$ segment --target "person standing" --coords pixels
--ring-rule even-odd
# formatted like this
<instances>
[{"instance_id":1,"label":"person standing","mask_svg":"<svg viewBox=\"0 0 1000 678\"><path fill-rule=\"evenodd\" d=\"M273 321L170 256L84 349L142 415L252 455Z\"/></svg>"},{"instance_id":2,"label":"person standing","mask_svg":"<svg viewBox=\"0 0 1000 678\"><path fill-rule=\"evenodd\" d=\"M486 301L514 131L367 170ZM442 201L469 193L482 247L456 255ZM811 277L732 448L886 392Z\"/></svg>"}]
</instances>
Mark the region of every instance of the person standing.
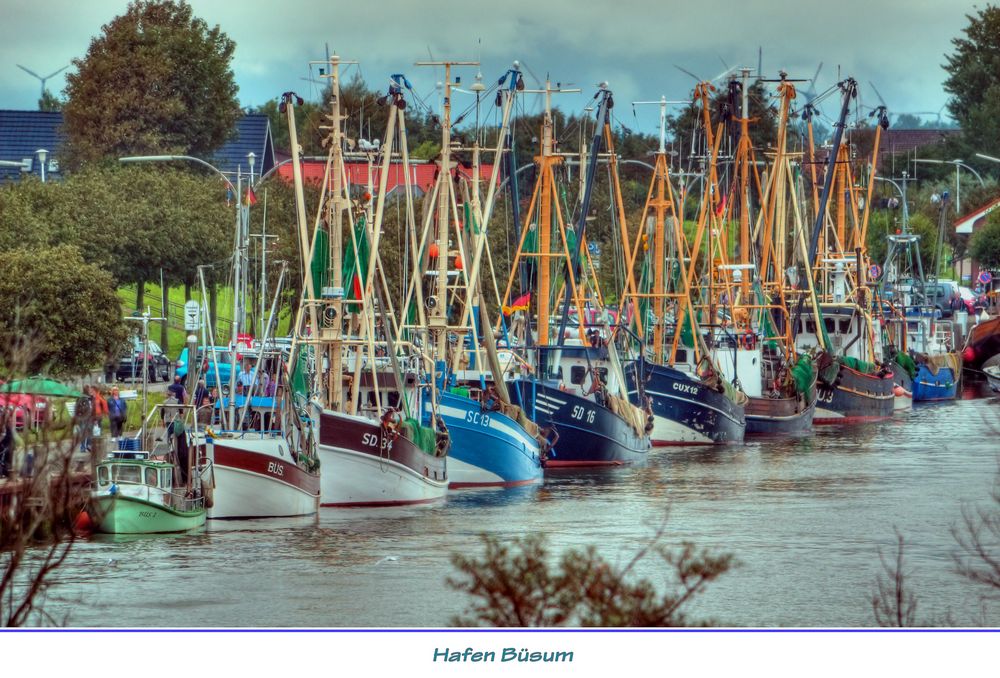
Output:
<instances>
[{"instance_id":1,"label":"person standing","mask_svg":"<svg viewBox=\"0 0 1000 678\"><path fill-rule=\"evenodd\" d=\"M175 374L173 383L167 387L167 392L175 398L179 404L184 404L186 401L187 394L180 376L176 375Z\"/></svg>"},{"instance_id":2,"label":"person standing","mask_svg":"<svg viewBox=\"0 0 1000 678\"><path fill-rule=\"evenodd\" d=\"M116 440L121 436L124 423L127 418L127 403L121 398L117 387L113 387L111 391L111 396L107 403L109 422L112 438L112 440Z\"/></svg>"},{"instance_id":3,"label":"person standing","mask_svg":"<svg viewBox=\"0 0 1000 678\"><path fill-rule=\"evenodd\" d=\"M249 360L245 360L242 365L242 370L239 375L238 380L239 394L244 395L249 395L249 391L253 382L253 377L254 377Z\"/></svg>"},{"instance_id":4,"label":"person standing","mask_svg":"<svg viewBox=\"0 0 1000 678\"><path fill-rule=\"evenodd\" d=\"M197 383L192 401L191 401L195 406L200 407L203 401L208 395L209 393L204 379L200 379Z\"/></svg>"},{"instance_id":5,"label":"person standing","mask_svg":"<svg viewBox=\"0 0 1000 678\"><path fill-rule=\"evenodd\" d=\"M83 395L76 400L73 416L77 435L80 441L80 452L85 452L89 451L91 446L90 441L92 433L93 399L90 385L83 386Z\"/></svg>"},{"instance_id":6,"label":"person standing","mask_svg":"<svg viewBox=\"0 0 1000 678\"><path fill-rule=\"evenodd\" d=\"M13 427L10 422L7 408L0 406L0 479L7 478L9 474L10 467L12 463L14 450L14 444Z\"/></svg>"}]
</instances>

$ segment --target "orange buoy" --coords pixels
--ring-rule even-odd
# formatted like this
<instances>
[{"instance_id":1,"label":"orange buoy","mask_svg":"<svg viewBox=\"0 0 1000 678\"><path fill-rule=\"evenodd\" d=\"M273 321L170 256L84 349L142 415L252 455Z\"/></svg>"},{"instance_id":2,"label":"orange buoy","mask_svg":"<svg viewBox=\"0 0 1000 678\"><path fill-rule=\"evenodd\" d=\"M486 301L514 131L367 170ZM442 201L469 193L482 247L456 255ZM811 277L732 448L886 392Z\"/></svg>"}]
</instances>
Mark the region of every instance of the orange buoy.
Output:
<instances>
[{"instance_id":1,"label":"orange buoy","mask_svg":"<svg viewBox=\"0 0 1000 678\"><path fill-rule=\"evenodd\" d=\"M429 257L433 258L437 257L439 253L439 249L437 243L430 243L428 250Z\"/></svg>"},{"instance_id":2,"label":"orange buoy","mask_svg":"<svg viewBox=\"0 0 1000 678\"><path fill-rule=\"evenodd\" d=\"M462 260L460 256L456 256L455 259L454 266L456 270L462 270L463 266L463 264Z\"/></svg>"},{"instance_id":3,"label":"orange buoy","mask_svg":"<svg viewBox=\"0 0 1000 678\"><path fill-rule=\"evenodd\" d=\"M87 511L85 510L80 512L75 521L74 526L75 531L82 533L88 533L93 531L93 523Z\"/></svg>"}]
</instances>

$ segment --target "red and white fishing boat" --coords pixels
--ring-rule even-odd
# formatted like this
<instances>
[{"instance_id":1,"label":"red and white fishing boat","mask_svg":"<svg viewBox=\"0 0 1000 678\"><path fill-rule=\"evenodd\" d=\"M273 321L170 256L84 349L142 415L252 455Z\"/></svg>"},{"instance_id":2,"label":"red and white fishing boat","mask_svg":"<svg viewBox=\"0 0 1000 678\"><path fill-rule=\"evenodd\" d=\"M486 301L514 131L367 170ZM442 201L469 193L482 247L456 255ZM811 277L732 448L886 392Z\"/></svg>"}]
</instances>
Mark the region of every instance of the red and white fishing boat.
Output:
<instances>
[{"instance_id":1,"label":"red and white fishing boat","mask_svg":"<svg viewBox=\"0 0 1000 678\"><path fill-rule=\"evenodd\" d=\"M388 506L429 503L441 500L445 497L448 487L446 456L428 452L386 423L323 409L320 416L318 455L324 468L336 470L324 474L322 480L322 505L343 507Z\"/></svg>"},{"instance_id":2,"label":"red and white fishing boat","mask_svg":"<svg viewBox=\"0 0 1000 678\"><path fill-rule=\"evenodd\" d=\"M208 519L231 519L304 516L315 514L319 508L320 490L319 470L308 470L295 458L286 438L282 434L249 432L215 434L207 439L206 451L215 468L216 488L213 507L208 510Z\"/></svg>"},{"instance_id":3,"label":"red and white fishing boat","mask_svg":"<svg viewBox=\"0 0 1000 678\"><path fill-rule=\"evenodd\" d=\"M290 384L294 397L310 402L308 417L315 433L310 436L322 468L320 505L341 507L405 505L443 500L448 490L446 458L450 437L438 416L436 430L420 425L422 394L416 360L394 343L395 321L378 255L387 182L396 134L404 126L402 94L398 88L389 91L392 98L384 143L380 150L378 191L372 186L361 201L350 200L345 183L339 79L339 56L329 60L330 104L327 174L323 183L325 219L310 236L305 220L305 210L294 117L295 98L287 96L282 105L289 126L301 250L316 253L318 246L330 255L322 273L307 273L289 363L293 366ZM434 414L437 410L434 389L429 389ZM377 194L377 205L372 205L371 194Z\"/></svg>"}]
</instances>

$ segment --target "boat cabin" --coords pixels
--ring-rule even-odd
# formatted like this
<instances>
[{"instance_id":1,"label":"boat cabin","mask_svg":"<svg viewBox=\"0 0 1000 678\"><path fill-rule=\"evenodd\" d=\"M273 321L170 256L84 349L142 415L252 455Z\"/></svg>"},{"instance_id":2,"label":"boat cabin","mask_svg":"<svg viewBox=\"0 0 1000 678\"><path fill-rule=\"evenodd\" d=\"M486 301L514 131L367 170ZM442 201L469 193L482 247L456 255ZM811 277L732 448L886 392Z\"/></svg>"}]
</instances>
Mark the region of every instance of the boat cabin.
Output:
<instances>
[{"instance_id":1,"label":"boat cabin","mask_svg":"<svg viewBox=\"0 0 1000 678\"><path fill-rule=\"evenodd\" d=\"M107 458L97 463L95 485L97 493L117 494L163 504L170 505L173 494L173 479L174 466L166 462L151 460L148 452L140 451L112 452Z\"/></svg>"},{"instance_id":2,"label":"boat cabin","mask_svg":"<svg viewBox=\"0 0 1000 678\"><path fill-rule=\"evenodd\" d=\"M828 348L831 354L854 358L864 361L870 361L870 352L881 359L883 354L880 331L870 331L866 318L860 314L854 305L844 305L825 305L821 307L823 328L831 344ZM798 320L798 325L795 341L795 348L800 353L807 353L820 345L818 322L811 310L806 309Z\"/></svg>"}]
</instances>

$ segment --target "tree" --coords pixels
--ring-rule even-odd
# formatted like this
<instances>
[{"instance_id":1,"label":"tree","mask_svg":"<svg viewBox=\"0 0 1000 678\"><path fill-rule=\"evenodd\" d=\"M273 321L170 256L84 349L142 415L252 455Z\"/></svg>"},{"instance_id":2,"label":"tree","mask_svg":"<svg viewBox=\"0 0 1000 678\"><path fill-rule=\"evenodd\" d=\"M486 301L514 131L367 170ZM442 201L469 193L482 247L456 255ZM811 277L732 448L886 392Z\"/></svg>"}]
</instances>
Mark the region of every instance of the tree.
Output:
<instances>
[{"instance_id":1,"label":"tree","mask_svg":"<svg viewBox=\"0 0 1000 678\"><path fill-rule=\"evenodd\" d=\"M1000 267L1000 216L993 212L988 219L987 223L970 238L969 254L982 266L990 268Z\"/></svg>"},{"instance_id":2,"label":"tree","mask_svg":"<svg viewBox=\"0 0 1000 678\"><path fill-rule=\"evenodd\" d=\"M909 586L908 581L910 574L904 570L904 556L905 544L903 536L897 531L897 549L895 561L890 564L879 549L879 557L885 574L877 578L871 598L872 609L877 624L882 627L910 627L916 625L916 613L918 602L916 595Z\"/></svg>"},{"instance_id":3,"label":"tree","mask_svg":"<svg viewBox=\"0 0 1000 678\"><path fill-rule=\"evenodd\" d=\"M201 19L194 17L190 6L182 0L139 0L130 4L125 14L104 25L101 36L92 40L86 56L73 62L78 71L67 76L64 130L67 136L67 158L74 165L122 155L167 153L204 156L221 146L231 134L241 113L236 96L237 90L230 64L236 45L216 26L211 28Z\"/></svg>"},{"instance_id":4,"label":"tree","mask_svg":"<svg viewBox=\"0 0 1000 678\"><path fill-rule=\"evenodd\" d=\"M732 555L713 555L686 542L673 549L664 543L665 519L650 541L623 568L613 565L600 556L593 546L583 550L571 549L563 553L555 569L549 565L550 558L544 538L536 535L513 539L512 546L505 546L497 537L482 535L485 552L482 558L453 554L452 563L463 576L447 578L449 585L475 598L463 617L453 619L454 625L514 627L561 626L651 627L712 625L713 621L692 619L687 611L693 601L708 585L736 565ZM637 565L650 554L658 555L671 571L670 590L661 593L648 579L633 580L633 572Z\"/></svg>"},{"instance_id":5,"label":"tree","mask_svg":"<svg viewBox=\"0 0 1000 678\"><path fill-rule=\"evenodd\" d=\"M979 585L983 603L1000 601L1000 475L992 492L992 506L988 508L963 508L963 520L960 527L953 528L953 534L960 549L954 556L956 572L971 582Z\"/></svg>"},{"instance_id":6,"label":"tree","mask_svg":"<svg viewBox=\"0 0 1000 678\"><path fill-rule=\"evenodd\" d=\"M43 373L78 375L104 363L121 345L127 336L113 278L105 271L84 261L76 248L68 245L44 249L21 249L8 251L3 254L4 264L0 269L0 297L5 301L0 307L0 365L9 369L27 345L37 347L24 367L27 374Z\"/></svg>"},{"instance_id":7,"label":"tree","mask_svg":"<svg viewBox=\"0 0 1000 678\"><path fill-rule=\"evenodd\" d=\"M62 110L65 102L54 95L48 89L44 89L38 103L39 111L48 112L57 112Z\"/></svg>"},{"instance_id":8,"label":"tree","mask_svg":"<svg viewBox=\"0 0 1000 678\"><path fill-rule=\"evenodd\" d=\"M967 15L970 24L964 29L964 36L951 39L955 49L951 55L946 55L946 63L942 66L948 74L943 87L951 96L948 105L949 112L962 130L961 141L966 150L989 152L997 147L995 142L1000 136L1000 8L988 4L975 15Z\"/></svg>"}]
</instances>

